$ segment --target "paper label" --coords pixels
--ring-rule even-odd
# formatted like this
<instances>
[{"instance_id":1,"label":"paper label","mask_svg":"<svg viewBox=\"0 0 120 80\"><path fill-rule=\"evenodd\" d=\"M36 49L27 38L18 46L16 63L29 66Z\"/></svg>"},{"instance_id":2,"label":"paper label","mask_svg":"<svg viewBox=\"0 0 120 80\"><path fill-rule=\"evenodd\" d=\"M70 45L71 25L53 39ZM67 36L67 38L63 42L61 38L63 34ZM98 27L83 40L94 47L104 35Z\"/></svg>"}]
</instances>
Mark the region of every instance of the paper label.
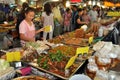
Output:
<instances>
[{"instance_id":1,"label":"paper label","mask_svg":"<svg viewBox=\"0 0 120 80\"><path fill-rule=\"evenodd\" d=\"M14 52L10 52L6 53L7 61L11 62L14 61L20 61L21 56L19 51L17 52L18 51Z\"/></svg>"},{"instance_id":2,"label":"paper label","mask_svg":"<svg viewBox=\"0 0 120 80\"><path fill-rule=\"evenodd\" d=\"M89 39L89 43L90 45L93 41L93 37L90 37Z\"/></svg>"},{"instance_id":3,"label":"paper label","mask_svg":"<svg viewBox=\"0 0 120 80\"><path fill-rule=\"evenodd\" d=\"M77 56L78 54L82 54L82 55L86 53L88 54L89 48L90 47L79 47L81 48L77 48L76 52Z\"/></svg>"},{"instance_id":4,"label":"paper label","mask_svg":"<svg viewBox=\"0 0 120 80\"><path fill-rule=\"evenodd\" d=\"M50 25L48 25L44 27L44 31L47 32L51 32L52 30L52 26Z\"/></svg>"}]
</instances>

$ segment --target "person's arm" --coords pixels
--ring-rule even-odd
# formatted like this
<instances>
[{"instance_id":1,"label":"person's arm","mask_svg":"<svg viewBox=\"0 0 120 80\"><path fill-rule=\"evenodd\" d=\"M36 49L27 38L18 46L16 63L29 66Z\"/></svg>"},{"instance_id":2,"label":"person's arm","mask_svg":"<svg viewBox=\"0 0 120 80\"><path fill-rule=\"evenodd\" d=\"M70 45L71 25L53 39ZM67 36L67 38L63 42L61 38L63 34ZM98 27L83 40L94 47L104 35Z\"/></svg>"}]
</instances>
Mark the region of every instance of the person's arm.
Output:
<instances>
[{"instance_id":1,"label":"person's arm","mask_svg":"<svg viewBox=\"0 0 120 80\"><path fill-rule=\"evenodd\" d=\"M43 11L41 18L41 22L44 23L44 19L45 13Z\"/></svg>"},{"instance_id":2,"label":"person's arm","mask_svg":"<svg viewBox=\"0 0 120 80\"><path fill-rule=\"evenodd\" d=\"M36 31L35 30L35 34L37 34L43 31L43 28L40 29Z\"/></svg>"},{"instance_id":3,"label":"person's arm","mask_svg":"<svg viewBox=\"0 0 120 80\"><path fill-rule=\"evenodd\" d=\"M26 41L30 42L34 42L36 40L34 38L30 38L26 37L23 33L20 33L20 39Z\"/></svg>"},{"instance_id":4,"label":"person's arm","mask_svg":"<svg viewBox=\"0 0 120 80\"><path fill-rule=\"evenodd\" d=\"M77 22L79 24L88 24L88 22L85 22L81 21L78 17Z\"/></svg>"}]
</instances>

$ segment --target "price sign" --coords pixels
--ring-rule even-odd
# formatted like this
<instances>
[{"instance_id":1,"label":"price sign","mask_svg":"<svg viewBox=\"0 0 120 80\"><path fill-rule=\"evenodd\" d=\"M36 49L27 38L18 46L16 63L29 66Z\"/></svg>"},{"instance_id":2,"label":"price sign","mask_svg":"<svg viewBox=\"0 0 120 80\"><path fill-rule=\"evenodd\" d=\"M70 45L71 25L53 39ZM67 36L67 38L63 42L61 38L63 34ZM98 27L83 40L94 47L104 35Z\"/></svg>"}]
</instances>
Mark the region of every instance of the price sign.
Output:
<instances>
[{"instance_id":1,"label":"price sign","mask_svg":"<svg viewBox=\"0 0 120 80\"><path fill-rule=\"evenodd\" d=\"M65 69L69 68L74 62L77 57L77 55L76 55L72 57L71 57L68 62L66 66L65 65Z\"/></svg>"},{"instance_id":2,"label":"price sign","mask_svg":"<svg viewBox=\"0 0 120 80\"><path fill-rule=\"evenodd\" d=\"M12 62L14 60L14 56L12 52L10 52L6 53L6 55L7 61Z\"/></svg>"},{"instance_id":3,"label":"price sign","mask_svg":"<svg viewBox=\"0 0 120 80\"><path fill-rule=\"evenodd\" d=\"M20 53L21 52L18 51L14 52L14 60L16 61L20 61L21 57Z\"/></svg>"},{"instance_id":4,"label":"price sign","mask_svg":"<svg viewBox=\"0 0 120 80\"><path fill-rule=\"evenodd\" d=\"M51 32L52 30L52 26L50 25L46 26L44 28L45 33L46 32Z\"/></svg>"},{"instance_id":5,"label":"price sign","mask_svg":"<svg viewBox=\"0 0 120 80\"><path fill-rule=\"evenodd\" d=\"M82 54L83 56L84 53L88 53L89 49L89 47L79 47L81 48L77 48L76 52L77 56L78 54Z\"/></svg>"},{"instance_id":6,"label":"price sign","mask_svg":"<svg viewBox=\"0 0 120 80\"><path fill-rule=\"evenodd\" d=\"M11 62L14 61L20 61L21 56L20 53L21 52L8 52L7 54L6 52L7 61Z\"/></svg>"},{"instance_id":7,"label":"price sign","mask_svg":"<svg viewBox=\"0 0 120 80\"><path fill-rule=\"evenodd\" d=\"M90 37L89 39L89 43L90 45L93 41L93 37Z\"/></svg>"}]
</instances>

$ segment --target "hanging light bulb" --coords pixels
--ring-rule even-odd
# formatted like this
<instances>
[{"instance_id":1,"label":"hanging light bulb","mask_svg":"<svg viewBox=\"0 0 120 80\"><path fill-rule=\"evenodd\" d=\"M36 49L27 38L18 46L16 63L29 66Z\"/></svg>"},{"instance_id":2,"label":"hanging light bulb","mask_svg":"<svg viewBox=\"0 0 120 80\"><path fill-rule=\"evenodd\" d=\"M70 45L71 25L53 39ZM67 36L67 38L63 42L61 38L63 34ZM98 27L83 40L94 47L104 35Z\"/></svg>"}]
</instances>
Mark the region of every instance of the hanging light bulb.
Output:
<instances>
[{"instance_id":1,"label":"hanging light bulb","mask_svg":"<svg viewBox=\"0 0 120 80\"><path fill-rule=\"evenodd\" d=\"M101 6L100 2L97 2L97 5L100 6Z\"/></svg>"},{"instance_id":2,"label":"hanging light bulb","mask_svg":"<svg viewBox=\"0 0 120 80\"><path fill-rule=\"evenodd\" d=\"M22 2L26 2L26 0L21 0Z\"/></svg>"},{"instance_id":3,"label":"hanging light bulb","mask_svg":"<svg viewBox=\"0 0 120 80\"><path fill-rule=\"evenodd\" d=\"M92 1L90 0L88 3L88 5L92 5Z\"/></svg>"},{"instance_id":4,"label":"hanging light bulb","mask_svg":"<svg viewBox=\"0 0 120 80\"><path fill-rule=\"evenodd\" d=\"M66 1L66 7L70 7L70 1Z\"/></svg>"},{"instance_id":5,"label":"hanging light bulb","mask_svg":"<svg viewBox=\"0 0 120 80\"><path fill-rule=\"evenodd\" d=\"M93 6L96 5L96 1L93 1Z\"/></svg>"}]
</instances>

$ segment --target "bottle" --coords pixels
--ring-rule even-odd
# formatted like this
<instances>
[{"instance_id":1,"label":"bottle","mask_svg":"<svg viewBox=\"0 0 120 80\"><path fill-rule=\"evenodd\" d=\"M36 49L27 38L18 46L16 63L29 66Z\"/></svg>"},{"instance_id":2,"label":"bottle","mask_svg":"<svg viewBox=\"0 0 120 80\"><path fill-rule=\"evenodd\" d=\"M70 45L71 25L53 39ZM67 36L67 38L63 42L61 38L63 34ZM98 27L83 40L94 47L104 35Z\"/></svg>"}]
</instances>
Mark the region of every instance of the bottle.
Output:
<instances>
[{"instance_id":1,"label":"bottle","mask_svg":"<svg viewBox=\"0 0 120 80\"><path fill-rule=\"evenodd\" d=\"M104 28L100 27L98 33L98 37L102 37L103 35L103 29Z\"/></svg>"}]
</instances>

